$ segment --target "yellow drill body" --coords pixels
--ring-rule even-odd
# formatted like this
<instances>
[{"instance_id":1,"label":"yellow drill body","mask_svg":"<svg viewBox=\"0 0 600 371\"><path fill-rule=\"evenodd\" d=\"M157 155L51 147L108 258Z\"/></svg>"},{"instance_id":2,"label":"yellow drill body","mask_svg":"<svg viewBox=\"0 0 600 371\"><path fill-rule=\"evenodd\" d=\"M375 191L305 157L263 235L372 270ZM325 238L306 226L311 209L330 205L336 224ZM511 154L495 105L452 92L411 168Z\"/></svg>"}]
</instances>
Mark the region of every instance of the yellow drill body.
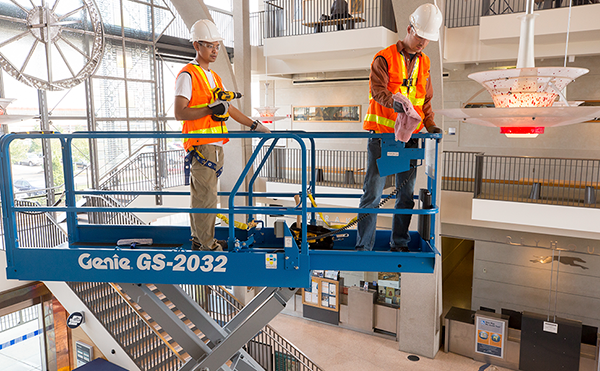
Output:
<instances>
[{"instance_id":1,"label":"yellow drill body","mask_svg":"<svg viewBox=\"0 0 600 371\"><path fill-rule=\"evenodd\" d=\"M234 92L222 90L221 88L217 87L212 90L214 101L219 101L217 100L226 101L230 101L234 99L238 99L242 97L242 94L238 92ZM225 112L223 115L219 115L213 114L213 118L218 121L226 121L229 117L229 113Z\"/></svg>"}]
</instances>

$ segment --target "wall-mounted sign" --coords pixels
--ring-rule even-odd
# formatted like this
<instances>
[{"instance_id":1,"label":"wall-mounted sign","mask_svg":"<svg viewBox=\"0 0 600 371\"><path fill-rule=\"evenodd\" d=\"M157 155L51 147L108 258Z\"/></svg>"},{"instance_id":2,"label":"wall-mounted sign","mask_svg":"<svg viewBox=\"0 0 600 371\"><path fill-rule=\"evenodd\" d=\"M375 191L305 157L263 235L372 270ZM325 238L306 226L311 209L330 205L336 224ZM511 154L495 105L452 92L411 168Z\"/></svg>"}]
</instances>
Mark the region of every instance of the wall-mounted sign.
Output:
<instances>
[{"instance_id":1,"label":"wall-mounted sign","mask_svg":"<svg viewBox=\"0 0 600 371\"><path fill-rule=\"evenodd\" d=\"M80 326L84 321L84 313L82 312L74 312L68 317L67 321L67 325L69 328L74 329Z\"/></svg>"},{"instance_id":2,"label":"wall-mounted sign","mask_svg":"<svg viewBox=\"0 0 600 371\"><path fill-rule=\"evenodd\" d=\"M504 358L505 333L506 331L506 321L499 318L494 318L478 315L476 317L476 341L475 343L476 347L475 352L481 354L500 358Z\"/></svg>"},{"instance_id":3,"label":"wall-mounted sign","mask_svg":"<svg viewBox=\"0 0 600 371\"><path fill-rule=\"evenodd\" d=\"M77 341L76 344L76 363L77 367L83 366L84 365L90 362L93 358L93 348L92 346L79 341Z\"/></svg>"},{"instance_id":4,"label":"wall-mounted sign","mask_svg":"<svg viewBox=\"0 0 600 371\"><path fill-rule=\"evenodd\" d=\"M292 109L292 120L298 122L362 122L361 115L361 105L349 105L347 106L294 106Z\"/></svg>"}]
</instances>

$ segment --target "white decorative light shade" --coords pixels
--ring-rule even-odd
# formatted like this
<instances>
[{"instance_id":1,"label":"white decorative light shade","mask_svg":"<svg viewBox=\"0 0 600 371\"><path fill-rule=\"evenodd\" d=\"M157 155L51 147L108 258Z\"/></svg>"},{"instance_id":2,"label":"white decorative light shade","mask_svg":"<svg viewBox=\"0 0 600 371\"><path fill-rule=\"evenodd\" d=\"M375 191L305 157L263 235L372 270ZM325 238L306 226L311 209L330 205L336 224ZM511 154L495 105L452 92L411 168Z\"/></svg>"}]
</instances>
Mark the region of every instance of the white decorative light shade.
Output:
<instances>
[{"instance_id":1,"label":"white decorative light shade","mask_svg":"<svg viewBox=\"0 0 600 371\"><path fill-rule=\"evenodd\" d=\"M435 110L449 117L484 126L500 127L500 132L512 137L534 137L544 132L545 127L561 126L583 122L600 116L600 107L583 107L571 106L562 92L569 83L589 71L584 68L560 67L535 67L534 54L534 21L537 14L533 14L534 0L526 0L526 14L522 16L519 50L516 69L496 70L484 71L471 74L468 77L482 84L492 96L495 108L471 108ZM562 105L554 104L559 95Z\"/></svg>"},{"instance_id":2,"label":"white decorative light shade","mask_svg":"<svg viewBox=\"0 0 600 371\"><path fill-rule=\"evenodd\" d=\"M0 98L0 125L5 125L9 124L16 123L34 118L36 116L30 115L9 115L6 110L8 105L16 98Z\"/></svg>"},{"instance_id":3,"label":"white decorative light shade","mask_svg":"<svg viewBox=\"0 0 600 371\"><path fill-rule=\"evenodd\" d=\"M274 117L276 112L279 108L277 107L255 107L257 108L253 108L258 111L260 117Z\"/></svg>"},{"instance_id":4,"label":"white decorative light shade","mask_svg":"<svg viewBox=\"0 0 600 371\"><path fill-rule=\"evenodd\" d=\"M0 98L0 115L6 115L6 109L9 104L16 99L14 98Z\"/></svg>"},{"instance_id":5,"label":"white decorative light shade","mask_svg":"<svg viewBox=\"0 0 600 371\"><path fill-rule=\"evenodd\" d=\"M450 118L461 120L469 123L492 127L555 127L579 123L593 119L600 116L600 106L566 107L530 107L508 108L464 108L436 110L435 112L440 113Z\"/></svg>"},{"instance_id":6,"label":"white decorative light shade","mask_svg":"<svg viewBox=\"0 0 600 371\"><path fill-rule=\"evenodd\" d=\"M269 124L275 121L281 120L282 119L287 117L285 116L275 116L276 111L280 108L277 107L255 107L254 109L258 111L259 115L260 116L255 116L251 117L252 119L261 121L261 122L265 124Z\"/></svg>"},{"instance_id":7,"label":"white decorative light shade","mask_svg":"<svg viewBox=\"0 0 600 371\"><path fill-rule=\"evenodd\" d=\"M482 84L491 95L496 108L517 107L551 107L560 92L573 80L590 71L584 68L556 67L535 67L533 68L523 68L504 70L496 70L484 71L471 74L468 77Z\"/></svg>"}]
</instances>

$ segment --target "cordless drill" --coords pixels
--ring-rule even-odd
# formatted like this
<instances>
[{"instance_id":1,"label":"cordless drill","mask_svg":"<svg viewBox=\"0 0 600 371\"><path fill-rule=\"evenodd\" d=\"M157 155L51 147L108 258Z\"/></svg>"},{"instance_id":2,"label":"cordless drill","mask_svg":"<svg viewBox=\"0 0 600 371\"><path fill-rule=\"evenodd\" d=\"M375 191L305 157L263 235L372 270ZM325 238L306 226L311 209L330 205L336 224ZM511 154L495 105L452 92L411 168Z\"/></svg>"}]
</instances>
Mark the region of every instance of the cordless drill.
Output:
<instances>
[{"instance_id":1,"label":"cordless drill","mask_svg":"<svg viewBox=\"0 0 600 371\"><path fill-rule=\"evenodd\" d=\"M238 92L225 91L218 87L212 90L214 101L209 107L218 105L223 102L228 102L234 99L238 99L242 97L242 94ZM220 111L216 109L217 113L213 108L213 112L212 116L214 120L219 121L226 121L229 117L228 108L228 104L224 104L225 108L223 113L219 112Z\"/></svg>"}]
</instances>

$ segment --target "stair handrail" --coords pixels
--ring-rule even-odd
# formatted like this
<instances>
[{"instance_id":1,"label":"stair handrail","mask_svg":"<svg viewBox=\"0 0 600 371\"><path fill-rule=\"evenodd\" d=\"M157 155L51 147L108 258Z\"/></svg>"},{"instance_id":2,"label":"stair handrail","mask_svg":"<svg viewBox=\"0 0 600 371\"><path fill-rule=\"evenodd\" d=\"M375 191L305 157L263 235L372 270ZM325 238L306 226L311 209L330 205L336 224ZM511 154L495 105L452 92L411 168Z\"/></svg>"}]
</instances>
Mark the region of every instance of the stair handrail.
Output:
<instances>
[{"instance_id":1,"label":"stair handrail","mask_svg":"<svg viewBox=\"0 0 600 371\"><path fill-rule=\"evenodd\" d=\"M132 158L142 152L142 150L146 147L156 147L156 143L148 143L150 144L145 144L141 146L124 159L114 166L105 172L103 176L99 179L99 184L105 182L107 177L107 175L109 175L108 177L112 176L112 172L120 170L123 166L127 166L127 162L131 161Z\"/></svg>"},{"instance_id":2,"label":"stair handrail","mask_svg":"<svg viewBox=\"0 0 600 371\"><path fill-rule=\"evenodd\" d=\"M272 327L267 324L261 331L279 345L287 350L291 354L292 352L288 349L291 348L296 352L301 355L307 360L315 366L312 367L304 362L294 355L293 355L295 359L307 368L314 371L316 366L316 370L322 370L322 368L314 362L299 349L293 344L286 339L275 331ZM223 286L207 285L206 287L212 292L223 298L229 305L233 306L234 312L241 310L231 303L231 301L226 298L225 295L215 289L217 287L224 292L225 292L238 303L243 306L243 304L235 296L230 294ZM280 338L285 342L282 342L274 337L272 333L276 334ZM265 329L271 332L265 331Z\"/></svg>"},{"instance_id":3,"label":"stair handrail","mask_svg":"<svg viewBox=\"0 0 600 371\"><path fill-rule=\"evenodd\" d=\"M108 283L116 292L134 312L163 342L177 357L181 361L185 364L186 360L166 339L145 317L136 307L129 297L126 296L122 291L119 285L112 283Z\"/></svg>"},{"instance_id":4,"label":"stair handrail","mask_svg":"<svg viewBox=\"0 0 600 371\"><path fill-rule=\"evenodd\" d=\"M321 367L314 362L299 349L278 333L270 326L267 324L264 328L262 332L276 343L284 348L289 351L288 347L291 347L295 351L302 355L304 359L308 360L314 366L312 367L301 360L295 355L294 356L299 362L307 368L311 370L315 370L315 366L317 370L321 370ZM275 338L271 333L272 333L277 335L281 339L285 342L282 342ZM271 332L263 331L267 329Z\"/></svg>"},{"instance_id":5,"label":"stair handrail","mask_svg":"<svg viewBox=\"0 0 600 371\"><path fill-rule=\"evenodd\" d=\"M241 310L244 306L244 304L236 297L228 292L227 289L222 286L218 285L219 286L209 286L211 290L212 290L233 306L237 311ZM215 287L218 287L219 291L215 290ZM233 302L237 303L237 305L233 303Z\"/></svg>"},{"instance_id":6,"label":"stair handrail","mask_svg":"<svg viewBox=\"0 0 600 371\"><path fill-rule=\"evenodd\" d=\"M125 207L121 203L109 195L85 195L84 197L91 199L99 200L106 203L106 205L116 207ZM121 217L130 222L130 224L147 225L143 220L133 213L123 212L118 214L114 217ZM102 213L107 213L105 212L91 212L99 214ZM109 224L108 222L103 224Z\"/></svg>"}]
</instances>

